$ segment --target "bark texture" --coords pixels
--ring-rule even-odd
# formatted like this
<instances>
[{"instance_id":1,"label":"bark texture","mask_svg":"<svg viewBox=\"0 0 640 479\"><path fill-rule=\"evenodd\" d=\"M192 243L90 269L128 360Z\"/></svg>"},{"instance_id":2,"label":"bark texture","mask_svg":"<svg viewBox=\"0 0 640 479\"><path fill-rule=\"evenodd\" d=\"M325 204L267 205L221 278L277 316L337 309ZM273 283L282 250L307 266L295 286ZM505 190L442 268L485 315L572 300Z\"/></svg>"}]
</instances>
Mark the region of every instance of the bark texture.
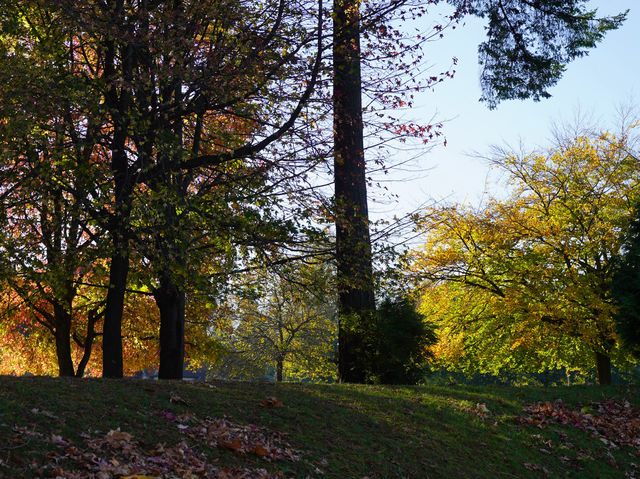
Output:
<instances>
[{"instance_id":1,"label":"bark texture","mask_svg":"<svg viewBox=\"0 0 640 479\"><path fill-rule=\"evenodd\" d=\"M359 0L335 0L333 8L334 34L333 40L334 96L334 167L336 242L336 256L338 280L338 311L340 315L338 373L340 382L362 382L366 379L363 369L358 360L357 352L361 347L358 335L353 329L345 327L345 317L350 316L357 321L363 321L366 312L375 310L367 201L366 174L363 140L363 129L361 88Z\"/></svg>"}]
</instances>

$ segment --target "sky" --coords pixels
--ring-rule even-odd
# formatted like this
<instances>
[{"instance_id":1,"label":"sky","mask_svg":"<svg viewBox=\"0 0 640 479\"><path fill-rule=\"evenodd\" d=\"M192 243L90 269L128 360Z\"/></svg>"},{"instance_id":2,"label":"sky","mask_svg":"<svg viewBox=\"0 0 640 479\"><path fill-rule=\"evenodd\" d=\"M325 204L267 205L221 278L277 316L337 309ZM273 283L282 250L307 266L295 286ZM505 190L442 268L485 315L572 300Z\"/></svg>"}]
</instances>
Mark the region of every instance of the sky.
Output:
<instances>
[{"instance_id":1,"label":"sky","mask_svg":"<svg viewBox=\"0 0 640 479\"><path fill-rule=\"evenodd\" d=\"M551 124L571 123L578 113L607 128L616 128L616 110L624 105L635 104L640 107L640 62L637 52L640 42L640 0L593 0L587 4L589 8L597 8L599 16L615 14L630 8L627 20L618 30L608 32L603 41L587 55L570 63L558 84L548 91L553 97L539 102L515 100L501 103L494 111L478 101L481 95L477 48L485 36L482 19L467 19L465 23L426 47L425 53L433 62L433 73L447 68L454 56L458 59L455 76L418 97L410 116L418 120L432 118L445 122L443 131L447 142L447 147L440 145L421 157L418 165L420 172L398 172L388 186L399 198L396 204L369 203L372 217L385 216L411 211L423 204L435 201L464 202L479 206L487 187L488 164L474 154L488 155L492 145L518 147L521 143L528 150L551 147ZM497 185L490 186L487 191L496 192Z\"/></svg>"}]
</instances>

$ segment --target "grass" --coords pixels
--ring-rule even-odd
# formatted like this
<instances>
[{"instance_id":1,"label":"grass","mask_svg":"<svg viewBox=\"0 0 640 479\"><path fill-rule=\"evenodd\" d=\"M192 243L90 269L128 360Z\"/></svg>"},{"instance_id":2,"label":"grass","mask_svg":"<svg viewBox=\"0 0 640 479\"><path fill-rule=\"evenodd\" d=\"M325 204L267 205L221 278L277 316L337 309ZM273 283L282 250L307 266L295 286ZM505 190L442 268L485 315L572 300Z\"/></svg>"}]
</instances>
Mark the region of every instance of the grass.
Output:
<instances>
[{"instance_id":1,"label":"grass","mask_svg":"<svg viewBox=\"0 0 640 479\"><path fill-rule=\"evenodd\" d=\"M99 475L97 463L86 463L86 458L98 456L112 465L134 460L133 454L159 455L188 448L233 477L346 478L537 478L544 477L607 478L640 477L640 449L605 442L576 427L561 424L523 425L516 420L527 404L561 399L576 410L607 398L625 399L640 407L639 386L531 388L451 386L381 386L249 383L233 382L199 383L34 377L0 377L0 477L70 477L122 477L114 473ZM222 447L194 435L206 417L227 419L231 423L261 430L269 440L299 452L300 460L267 460L262 453L242 453L232 443ZM91 441L117 429L128 434L136 449L99 450L91 448ZM233 476L234 468L266 469L272 476ZM182 477L159 467L153 471L134 471L153 477ZM195 471L191 477L203 477Z\"/></svg>"}]
</instances>

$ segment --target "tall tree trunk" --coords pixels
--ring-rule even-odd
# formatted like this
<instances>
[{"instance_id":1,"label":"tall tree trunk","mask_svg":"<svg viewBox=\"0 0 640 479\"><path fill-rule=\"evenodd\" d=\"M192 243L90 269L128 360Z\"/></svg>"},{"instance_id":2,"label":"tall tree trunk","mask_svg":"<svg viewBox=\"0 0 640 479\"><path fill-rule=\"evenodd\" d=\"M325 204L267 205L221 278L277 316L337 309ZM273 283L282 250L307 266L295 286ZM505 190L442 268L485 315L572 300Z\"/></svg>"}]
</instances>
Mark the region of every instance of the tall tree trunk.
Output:
<instances>
[{"instance_id":1,"label":"tall tree trunk","mask_svg":"<svg viewBox=\"0 0 640 479\"><path fill-rule=\"evenodd\" d=\"M185 302L185 293L181 291L172 279L169 271L164 271L160 281L160 285L154 292L154 297L160 312L160 361L158 379L182 379L184 367L184 334Z\"/></svg>"},{"instance_id":2,"label":"tall tree trunk","mask_svg":"<svg viewBox=\"0 0 640 479\"><path fill-rule=\"evenodd\" d=\"M111 255L109 282L104 316L103 337L103 377L118 378L123 377L122 320L127 280L129 268L129 221L134 184L135 180L130 173L127 145L131 115L133 72L137 59L136 48L132 42L118 38L119 44L109 37L105 42L104 80L108 86L105 93L105 102L114 126L110 147L115 203L109 226L113 249ZM125 21L125 1L116 0L110 5L106 5L105 14L121 34L127 27L133 36L132 26ZM120 66L117 59L119 55L122 57Z\"/></svg>"},{"instance_id":3,"label":"tall tree trunk","mask_svg":"<svg viewBox=\"0 0 640 479\"><path fill-rule=\"evenodd\" d=\"M113 241L114 249L111 258L109 284L104 315L103 338L103 377L112 378L123 378L122 324L122 319L124 307L124 302L129 266L129 246L128 241L122 238L115 237Z\"/></svg>"},{"instance_id":4,"label":"tall tree trunk","mask_svg":"<svg viewBox=\"0 0 640 479\"><path fill-rule=\"evenodd\" d=\"M184 368L185 298L184 285L177 284L171 270L172 266L179 265L184 268L186 264L186 252L179 239L179 217L176 205L170 193L165 199L164 210L164 229L158 237L158 251L163 253L160 258L156 257L156 262L164 265L160 270L160 285L153 294L160 312L160 350L159 379L182 379ZM185 199L189 182L182 174L174 171L180 163L183 154L178 155L157 156L158 164L164 166L163 174L155 188L158 195L164 195L164 188L176 192L179 199ZM184 147L183 119L173 120L164 115L159 123L166 129L170 128L173 133L174 146ZM168 98L173 96L176 104L181 105L183 101L183 83L177 79L166 86L163 97ZM182 12L182 0L174 0L172 8L174 12ZM194 142L199 145L199 138Z\"/></svg>"},{"instance_id":5,"label":"tall tree trunk","mask_svg":"<svg viewBox=\"0 0 640 479\"><path fill-rule=\"evenodd\" d=\"M598 384L603 385L609 385L612 383L611 364L611 360L609 356L600 352L596 351L595 354L596 372Z\"/></svg>"},{"instance_id":6,"label":"tall tree trunk","mask_svg":"<svg viewBox=\"0 0 640 479\"><path fill-rule=\"evenodd\" d=\"M282 359L278 359L276 363L276 381L278 382L282 382L283 378L283 361Z\"/></svg>"},{"instance_id":7,"label":"tall tree trunk","mask_svg":"<svg viewBox=\"0 0 640 479\"><path fill-rule=\"evenodd\" d=\"M56 303L54 307L55 335L55 342L57 359L59 371L59 376L73 377L75 372L71 354L71 316L69 312L65 310L64 306Z\"/></svg>"},{"instance_id":8,"label":"tall tree trunk","mask_svg":"<svg viewBox=\"0 0 640 479\"><path fill-rule=\"evenodd\" d=\"M334 113L334 170L337 274L338 282L339 344L338 373L340 382L365 382L365 372L358 359L356 351L361 347L361 341L351 328L345 327L345 317L350 316L356 321L363 321L366 313L375 309L367 201L361 94L359 0L333 0L333 59L334 81L333 101Z\"/></svg>"},{"instance_id":9,"label":"tall tree trunk","mask_svg":"<svg viewBox=\"0 0 640 479\"><path fill-rule=\"evenodd\" d=\"M109 227L112 240L112 249L109 278L109 288L107 294L104 317L103 336L103 377L118 378L123 377L122 320L129 265L129 221L133 190L132 180L129 173L128 159L126 150L127 128L127 121L118 113L114 114L116 127L111 147L111 167L114 177L115 201L115 208Z\"/></svg>"}]
</instances>

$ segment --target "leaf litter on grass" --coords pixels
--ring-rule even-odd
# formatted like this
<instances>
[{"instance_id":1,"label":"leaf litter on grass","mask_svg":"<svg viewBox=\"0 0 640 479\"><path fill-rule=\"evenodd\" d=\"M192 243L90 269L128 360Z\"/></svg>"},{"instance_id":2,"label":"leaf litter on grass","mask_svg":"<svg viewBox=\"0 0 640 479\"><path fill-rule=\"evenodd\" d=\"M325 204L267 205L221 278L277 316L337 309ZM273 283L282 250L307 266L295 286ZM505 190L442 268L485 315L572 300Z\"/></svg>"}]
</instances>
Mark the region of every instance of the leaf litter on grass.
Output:
<instances>
[{"instance_id":1,"label":"leaf litter on grass","mask_svg":"<svg viewBox=\"0 0 640 479\"><path fill-rule=\"evenodd\" d=\"M613 399L606 399L599 402L595 402L578 410L573 410L562 400L539 402L525 406L523 410L525 414L517 417L516 421L522 424L541 427L550 424L559 424L571 426L585 431L606 445L611 447L630 446L640 455L640 411L627 400Z\"/></svg>"},{"instance_id":2,"label":"leaf litter on grass","mask_svg":"<svg viewBox=\"0 0 640 479\"><path fill-rule=\"evenodd\" d=\"M623 399L607 399L584 406L578 405L579 410L573 409L566 403L559 399L554 401L542 401L528 405L523 408L524 414L516 417L516 423L543 428L550 425L561 425L575 428L585 432L602 443L605 449L604 462L613 469L621 469L612 451L626 446L635 450L635 456L640 457L640 411L627 400ZM576 463L584 459L595 460L590 452L578 448L576 458L573 459L566 455L559 458L563 462L578 467ZM631 469L624 473L624 478L635 479L637 466L634 462L629 462ZM567 436L564 432L556 430L561 438L563 449L571 449L575 447L567 441ZM542 436L538 435L531 436L543 441ZM550 452L551 447L539 450ZM551 441L547 441L543 444L551 445Z\"/></svg>"},{"instance_id":3,"label":"leaf litter on grass","mask_svg":"<svg viewBox=\"0 0 640 479\"><path fill-rule=\"evenodd\" d=\"M266 460L271 461L279 460L300 461L300 453L288 446L283 435L273 432L267 432L265 428L251 424L247 425L240 425L232 422L225 418L212 418L208 417L203 420L198 420L194 415L187 413L175 418L178 429L199 443L205 443L212 447L219 447L229 449L241 454L254 454Z\"/></svg>"},{"instance_id":4,"label":"leaf litter on grass","mask_svg":"<svg viewBox=\"0 0 640 479\"><path fill-rule=\"evenodd\" d=\"M282 479L286 476L281 472L270 472L263 468L224 467L211 463L203 453L196 450L184 440L173 446L159 444L150 450L145 450L132 434L118 428L98 437L83 436L85 440L83 446L76 446L55 435L50 437L37 433L40 439L58 447L48 455L46 467L34 463L31 467L36 474L69 479L110 479L114 477L166 479L178 477L185 479L208 477L220 479ZM300 461L300 453L289 446L281 435L254 425L241 425L230 421L226 418L210 418L200 419L189 413L177 416L159 411L167 420L176 425L177 429L195 444L230 450L237 454L252 454L266 461ZM68 464L74 464L70 470Z\"/></svg>"}]
</instances>

